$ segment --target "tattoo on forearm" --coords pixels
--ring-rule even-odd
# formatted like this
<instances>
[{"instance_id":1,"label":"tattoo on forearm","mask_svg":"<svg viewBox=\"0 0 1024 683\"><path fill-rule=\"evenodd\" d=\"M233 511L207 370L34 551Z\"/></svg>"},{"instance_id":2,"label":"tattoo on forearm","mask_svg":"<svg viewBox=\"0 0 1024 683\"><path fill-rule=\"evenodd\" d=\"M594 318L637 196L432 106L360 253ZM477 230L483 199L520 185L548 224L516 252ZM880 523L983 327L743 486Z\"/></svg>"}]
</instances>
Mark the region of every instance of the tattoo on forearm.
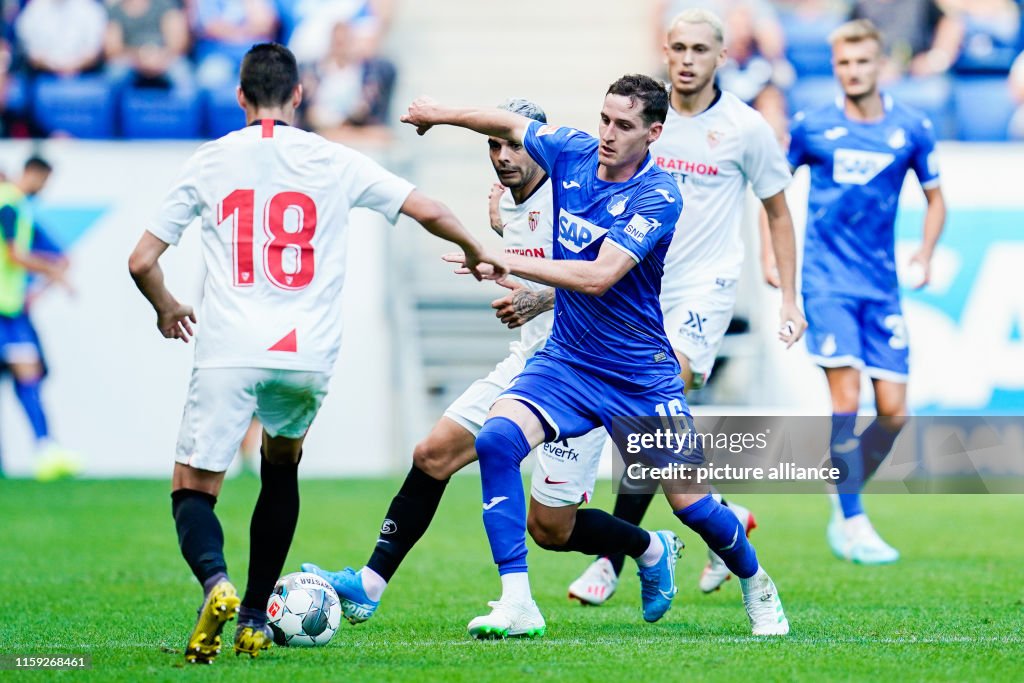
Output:
<instances>
[{"instance_id":1,"label":"tattoo on forearm","mask_svg":"<svg viewBox=\"0 0 1024 683\"><path fill-rule=\"evenodd\" d=\"M513 306L517 314L526 320L531 320L540 314L553 308L555 294L554 289L548 289L537 292L532 291L528 289L523 289L516 292L513 296Z\"/></svg>"}]
</instances>

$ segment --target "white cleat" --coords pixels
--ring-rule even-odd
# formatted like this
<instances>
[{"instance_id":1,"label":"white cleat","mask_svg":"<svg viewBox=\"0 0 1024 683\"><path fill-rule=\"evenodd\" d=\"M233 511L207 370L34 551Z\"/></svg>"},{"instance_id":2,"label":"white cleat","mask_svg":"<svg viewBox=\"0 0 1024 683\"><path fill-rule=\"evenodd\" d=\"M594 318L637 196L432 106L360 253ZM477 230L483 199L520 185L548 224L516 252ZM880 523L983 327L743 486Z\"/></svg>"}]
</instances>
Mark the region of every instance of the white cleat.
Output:
<instances>
[{"instance_id":1,"label":"white cleat","mask_svg":"<svg viewBox=\"0 0 1024 683\"><path fill-rule=\"evenodd\" d=\"M763 569L759 568L757 573L748 579L740 579L744 603L754 636L782 636L789 633L789 624L776 588L772 580Z\"/></svg>"},{"instance_id":2,"label":"white cleat","mask_svg":"<svg viewBox=\"0 0 1024 683\"><path fill-rule=\"evenodd\" d=\"M492 609L490 614L474 618L468 625L468 630L471 636L477 639L501 639L511 637L535 638L543 636L546 630L546 624L535 602L515 603L498 600L487 603Z\"/></svg>"},{"instance_id":3,"label":"white cleat","mask_svg":"<svg viewBox=\"0 0 1024 683\"><path fill-rule=\"evenodd\" d=\"M584 572L581 576L571 583L568 590L568 598L578 600L582 605L598 606L610 599L617 588L618 578L610 561L602 557L593 562Z\"/></svg>"},{"instance_id":4,"label":"white cleat","mask_svg":"<svg viewBox=\"0 0 1024 683\"><path fill-rule=\"evenodd\" d=\"M829 525L828 538L833 552L838 557L856 564L869 565L890 564L899 560L899 552L883 540L873 527L865 514L860 514L847 519L836 520L835 515Z\"/></svg>"},{"instance_id":5,"label":"white cleat","mask_svg":"<svg viewBox=\"0 0 1024 683\"><path fill-rule=\"evenodd\" d=\"M699 587L702 592L709 593L716 591L732 576L724 562L716 553L708 549L708 562L704 568L699 579ZM737 517L743 527L748 538L751 531L757 527L756 521L750 510L730 501L727 506Z\"/></svg>"}]
</instances>

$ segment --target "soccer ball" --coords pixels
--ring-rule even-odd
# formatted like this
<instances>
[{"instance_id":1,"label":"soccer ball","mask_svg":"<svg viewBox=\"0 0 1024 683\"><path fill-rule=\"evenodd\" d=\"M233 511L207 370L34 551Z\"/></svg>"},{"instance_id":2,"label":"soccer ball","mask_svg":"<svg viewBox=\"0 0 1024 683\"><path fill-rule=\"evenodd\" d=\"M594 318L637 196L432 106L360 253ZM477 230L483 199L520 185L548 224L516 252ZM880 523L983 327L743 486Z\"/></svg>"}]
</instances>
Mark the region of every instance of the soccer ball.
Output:
<instances>
[{"instance_id":1,"label":"soccer ball","mask_svg":"<svg viewBox=\"0 0 1024 683\"><path fill-rule=\"evenodd\" d=\"M333 587L323 579L311 573L297 572L286 575L277 581L267 607L268 623L273 633L275 643L280 646L310 646L325 645L331 640L339 625L342 612L339 599Z\"/></svg>"}]
</instances>

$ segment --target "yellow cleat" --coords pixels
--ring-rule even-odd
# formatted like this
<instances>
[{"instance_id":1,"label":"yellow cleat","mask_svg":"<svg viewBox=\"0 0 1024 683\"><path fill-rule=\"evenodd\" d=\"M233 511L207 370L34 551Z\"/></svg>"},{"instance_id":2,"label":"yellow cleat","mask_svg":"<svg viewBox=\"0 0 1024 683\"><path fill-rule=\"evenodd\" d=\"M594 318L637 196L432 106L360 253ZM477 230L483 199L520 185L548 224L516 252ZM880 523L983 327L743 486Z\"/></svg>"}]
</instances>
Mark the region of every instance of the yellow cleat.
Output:
<instances>
[{"instance_id":1,"label":"yellow cleat","mask_svg":"<svg viewBox=\"0 0 1024 683\"><path fill-rule=\"evenodd\" d=\"M232 583L225 579L216 584L209 593L199 611L195 627L189 637L185 655L186 662L212 664L221 649L221 634L225 623L235 617L239 610L240 600Z\"/></svg>"},{"instance_id":2,"label":"yellow cleat","mask_svg":"<svg viewBox=\"0 0 1024 683\"><path fill-rule=\"evenodd\" d=\"M83 464L81 456L75 452L51 443L39 451L35 464L35 474L37 481L48 482L76 477L83 470Z\"/></svg>"},{"instance_id":3,"label":"yellow cleat","mask_svg":"<svg viewBox=\"0 0 1024 683\"><path fill-rule=\"evenodd\" d=\"M267 627L260 628L249 625L239 624L235 636L234 648L236 655L249 654L251 658L257 657L261 651L269 649L273 643L272 636Z\"/></svg>"}]
</instances>

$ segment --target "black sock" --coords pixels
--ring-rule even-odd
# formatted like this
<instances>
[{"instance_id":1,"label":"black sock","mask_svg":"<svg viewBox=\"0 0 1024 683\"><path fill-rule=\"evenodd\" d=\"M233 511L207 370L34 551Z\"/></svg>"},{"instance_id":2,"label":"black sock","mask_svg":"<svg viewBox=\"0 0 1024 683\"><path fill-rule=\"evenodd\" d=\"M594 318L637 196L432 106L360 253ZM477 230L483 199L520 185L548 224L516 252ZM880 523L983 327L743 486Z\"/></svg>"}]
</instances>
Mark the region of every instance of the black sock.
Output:
<instances>
[{"instance_id":1,"label":"black sock","mask_svg":"<svg viewBox=\"0 0 1024 683\"><path fill-rule=\"evenodd\" d=\"M612 554L625 554L636 558L648 549L651 540L649 532L635 525L613 516L602 510L589 508L577 511L574 528L565 545L560 547L543 546L547 549L562 552L574 551L590 555L608 556Z\"/></svg>"},{"instance_id":2,"label":"black sock","mask_svg":"<svg viewBox=\"0 0 1024 683\"><path fill-rule=\"evenodd\" d=\"M620 492L617 496L613 512L614 516L636 526L640 524L650 504L654 497L654 493L624 493ZM606 556L611 563L616 574L620 574L624 565L625 555L621 552Z\"/></svg>"},{"instance_id":3,"label":"black sock","mask_svg":"<svg viewBox=\"0 0 1024 683\"><path fill-rule=\"evenodd\" d=\"M247 587L241 605L255 609L264 609L284 566L299 516L299 494L297 476L298 463L272 464L264 457L261 462L261 490L253 512L250 528L250 558Z\"/></svg>"},{"instance_id":4,"label":"black sock","mask_svg":"<svg viewBox=\"0 0 1024 683\"><path fill-rule=\"evenodd\" d=\"M217 497L207 493L190 489L180 489L172 492L172 512L175 522L181 552L199 582L205 585L210 579L218 574L226 574L226 564L223 552L224 538L221 526L214 512Z\"/></svg>"},{"instance_id":5,"label":"black sock","mask_svg":"<svg viewBox=\"0 0 1024 683\"><path fill-rule=\"evenodd\" d=\"M399 492L392 501L383 524L374 550L366 565L389 582L407 554L423 535L430 524L449 480L438 481L413 464Z\"/></svg>"}]
</instances>

